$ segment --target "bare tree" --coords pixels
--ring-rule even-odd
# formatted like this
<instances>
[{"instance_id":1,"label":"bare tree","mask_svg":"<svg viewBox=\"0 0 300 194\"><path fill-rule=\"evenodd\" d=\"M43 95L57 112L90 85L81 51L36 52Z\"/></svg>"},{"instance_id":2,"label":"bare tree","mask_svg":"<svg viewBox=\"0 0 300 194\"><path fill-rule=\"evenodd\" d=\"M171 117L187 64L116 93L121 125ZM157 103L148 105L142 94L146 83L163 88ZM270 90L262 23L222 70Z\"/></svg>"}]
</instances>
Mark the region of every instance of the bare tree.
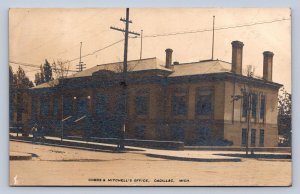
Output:
<instances>
[{"instance_id":1,"label":"bare tree","mask_svg":"<svg viewBox=\"0 0 300 194\"><path fill-rule=\"evenodd\" d=\"M115 63L114 70L116 73L122 73L123 71L123 67L124 69L123 64L123 62L118 62L116 65ZM142 60L138 60L136 63L132 64L128 63L127 71L130 72L132 72L140 62Z\"/></svg>"},{"instance_id":2,"label":"bare tree","mask_svg":"<svg viewBox=\"0 0 300 194\"><path fill-rule=\"evenodd\" d=\"M247 65L245 70L244 71L245 74L249 77L254 77L255 75L255 66L251 65Z\"/></svg>"},{"instance_id":3,"label":"bare tree","mask_svg":"<svg viewBox=\"0 0 300 194\"><path fill-rule=\"evenodd\" d=\"M58 59L58 60L53 62L52 64L52 68L55 75L55 78L58 79L63 79L67 77L70 69L70 62L68 60L64 60Z\"/></svg>"},{"instance_id":4,"label":"bare tree","mask_svg":"<svg viewBox=\"0 0 300 194\"><path fill-rule=\"evenodd\" d=\"M70 62L66 60L64 60L58 59L58 60L53 62L52 65L52 69L53 71L55 76L55 80L52 81L51 84L53 86L58 83L59 83L59 81L63 82L63 81L68 75L70 68ZM64 103L64 97L62 92L61 94L61 116L62 114L61 123L61 141L63 141L64 133L64 106L63 101Z\"/></svg>"}]
</instances>

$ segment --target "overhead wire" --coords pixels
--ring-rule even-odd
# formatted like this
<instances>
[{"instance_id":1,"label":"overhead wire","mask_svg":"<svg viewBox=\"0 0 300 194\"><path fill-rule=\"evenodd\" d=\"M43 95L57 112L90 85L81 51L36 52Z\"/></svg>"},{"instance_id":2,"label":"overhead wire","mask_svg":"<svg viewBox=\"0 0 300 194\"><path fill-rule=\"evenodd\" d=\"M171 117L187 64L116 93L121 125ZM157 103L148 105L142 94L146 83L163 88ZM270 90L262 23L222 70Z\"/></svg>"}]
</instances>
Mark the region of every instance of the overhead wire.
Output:
<instances>
[{"instance_id":1,"label":"overhead wire","mask_svg":"<svg viewBox=\"0 0 300 194\"><path fill-rule=\"evenodd\" d=\"M9 61L10 64L19 65L20 66L24 66L32 68L38 68L36 70L32 70L32 71L36 71L40 70L40 66L38 65L26 63L19 62L13 61ZM77 70L67 70L73 72L77 72Z\"/></svg>"},{"instance_id":2,"label":"overhead wire","mask_svg":"<svg viewBox=\"0 0 300 194\"><path fill-rule=\"evenodd\" d=\"M102 48L98 49L86 54L81 56L81 58L84 58L88 56L93 55L101 51L111 47L123 41L125 39L121 39L108 45ZM64 63L71 62L75 61L79 59L79 57L69 60L68 60Z\"/></svg>"},{"instance_id":3,"label":"overhead wire","mask_svg":"<svg viewBox=\"0 0 300 194\"><path fill-rule=\"evenodd\" d=\"M281 19L277 19L269 21L253 22L255 23L241 24L232 26L228 26L215 28L215 32L217 30L223 30L237 28L253 26L258 25L271 23L283 21L288 20L290 20L290 18L279 18ZM142 37L144 38L153 38L157 37L170 36L186 34L199 33L204 32L211 31L214 29L210 28L206 28L208 29L193 30L189 31L176 32L170 33L160 34L146 35ZM137 37L133 37L131 38L135 38Z\"/></svg>"},{"instance_id":4,"label":"overhead wire","mask_svg":"<svg viewBox=\"0 0 300 194\"><path fill-rule=\"evenodd\" d=\"M253 22L255 23L241 24L232 26L216 27L215 30L223 30L236 28L247 27L252 26L265 24L283 21L288 20L290 20L290 18L279 18L281 19L276 19L269 21ZM144 38L151 38L160 37L171 36L187 34L198 33L210 31L214 30L211 28L207 29L205 29L186 31L170 33L160 34L146 35L142 37ZM97 53L113 46L125 40L123 38L104 47L93 51L82 56L81 58L84 58L93 55ZM39 67L41 66L37 65L26 63L17 62L13 61L9 61L10 63L15 64L31 67L41 68ZM75 61L79 59L79 57L75 57L77 58L72 59L62 63L62 64L69 63ZM136 37L130 37L128 38L134 39L138 38Z\"/></svg>"}]
</instances>

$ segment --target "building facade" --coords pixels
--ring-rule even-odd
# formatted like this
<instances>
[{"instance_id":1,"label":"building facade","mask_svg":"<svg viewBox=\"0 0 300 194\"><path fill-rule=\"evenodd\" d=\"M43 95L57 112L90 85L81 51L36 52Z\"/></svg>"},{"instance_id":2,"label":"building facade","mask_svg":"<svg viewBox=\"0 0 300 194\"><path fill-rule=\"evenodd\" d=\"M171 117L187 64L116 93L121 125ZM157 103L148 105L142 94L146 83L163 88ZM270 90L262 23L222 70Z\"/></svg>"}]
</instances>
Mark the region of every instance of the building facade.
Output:
<instances>
[{"instance_id":1,"label":"building facade","mask_svg":"<svg viewBox=\"0 0 300 194\"><path fill-rule=\"evenodd\" d=\"M131 139L167 140L176 141L183 141L187 145L222 145L245 146L248 138L249 145L270 147L277 146L278 137L277 118L277 104L278 90L282 85L272 82L273 53L268 51L263 53L263 78L245 76L242 71L243 43L238 41L232 41L232 63L219 60L208 60L189 63L172 62L172 50L167 48L165 62L152 58L128 61L128 74L126 95L126 103L124 104L124 92L122 84L123 77L122 70L122 63L114 63L98 65L63 79L56 80L36 86L24 94L25 109L22 113L22 122L25 129L29 130L35 122L47 128L49 134L58 135L97 138L118 138L122 128L124 116L126 116L126 126L125 137ZM249 99L245 98L244 91L251 92L251 106L249 111ZM246 137L249 123L249 138ZM241 98L234 100L237 95Z\"/></svg>"}]
</instances>

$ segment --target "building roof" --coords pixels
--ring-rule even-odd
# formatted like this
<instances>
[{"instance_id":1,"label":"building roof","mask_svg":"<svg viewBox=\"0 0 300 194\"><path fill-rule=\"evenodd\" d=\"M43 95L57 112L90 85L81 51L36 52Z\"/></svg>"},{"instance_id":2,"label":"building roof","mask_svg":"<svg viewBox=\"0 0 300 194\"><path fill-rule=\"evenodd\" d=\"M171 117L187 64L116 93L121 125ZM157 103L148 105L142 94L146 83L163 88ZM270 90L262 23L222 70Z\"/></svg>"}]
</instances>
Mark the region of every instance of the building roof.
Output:
<instances>
[{"instance_id":1,"label":"building roof","mask_svg":"<svg viewBox=\"0 0 300 194\"><path fill-rule=\"evenodd\" d=\"M59 84L59 80L57 79L53 80L52 80L48 82L38 85L32 88L29 89L34 89L47 88L57 86Z\"/></svg>"},{"instance_id":2,"label":"building roof","mask_svg":"<svg viewBox=\"0 0 300 194\"><path fill-rule=\"evenodd\" d=\"M164 62L155 57L153 58L149 58L138 60L134 60L128 61L128 71L134 71L153 70L160 69L158 70L173 71L164 67ZM98 71L105 70L112 71L118 73L118 72L122 72L123 62L114 62L116 63L111 63L98 65L80 72L74 74L69 77L81 77L92 76L92 74Z\"/></svg>"},{"instance_id":3,"label":"building roof","mask_svg":"<svg viewBox=\"0 0 300 194\"><path fill-rule=\"evenodd\" d=\"M205 60L197 62L186 63L182 63L174 65L173 64L171 69L166 68L164 61L160 60L155 57L149 58L138 60L134 60L128 61L128 71L133 72L149 70L161 70L167 72L168 77L172 78L173 77L178 77L198 75L202 75L224 73L228 73L232 74L231 71L231 63L220 60ZM123 62L114 62L116 63L111 63L98 65L80 72L74 74L67 77L70 79L75 78L85 77L89 77L98 72L105 71L109 71L118 73L122 72ZM31 89L48 88L55 86L59 84L59 80L53 80L47 83L43 83ZM262 81L262 78L256 77L256 76L252 78L257 80Z\"/></svg>"},{"instance_id":4,"label":"building roof","mask_svg":"<svg viewBox=\"0 0 300 194\"><path fill-rule=\"evenodd\" d=\"M165 63L161 60L160 60L155 57L151 58L149 58L138 60L134 60L128 61L128 71L133 71L154 70L163 70L171 72L172 70L169 69L164 67ZM102 64L92 67L80 72L78 72L67 77L70 78L75 78L92 76L94 72L95 73L102 70L106 70L114 72L121 72L122 70L123 62L113 62L115 63ZM32 88L33 89L47 88L55 86L59 84L59 80L56 79L46 83L41 84Z\"/></svg>"},{"instance_id":5,"label":"building roof","mask_svg":"<svg viewBox=\"0 0 300 194\"><path fill-rule=\"evenodd\" d=\"M176 77L181 76L196 75L207 74L216 73L231 72L231 64L227 62L218 60L206 60L204 61L195 62L189 63L184 63L176 65L174 65L174 72L168 77Z\"/></svg>"}]
</instances>

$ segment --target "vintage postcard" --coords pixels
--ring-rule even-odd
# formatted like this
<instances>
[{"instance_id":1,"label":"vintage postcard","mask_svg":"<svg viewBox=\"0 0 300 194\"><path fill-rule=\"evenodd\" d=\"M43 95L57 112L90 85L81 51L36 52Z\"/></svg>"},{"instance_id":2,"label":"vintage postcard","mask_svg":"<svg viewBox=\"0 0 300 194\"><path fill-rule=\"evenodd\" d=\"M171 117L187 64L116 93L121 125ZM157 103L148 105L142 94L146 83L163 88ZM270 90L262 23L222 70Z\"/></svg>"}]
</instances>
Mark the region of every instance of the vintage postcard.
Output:
<instances>
[{"instance_id":1,"label":"vintage postcard","mask_svg":"<svg viewBox=\"0 0 300 194\"><path fill-rule=\"evenodd\" d=\"M152 8L84 9L9 9L9 90L10 182L10 186L292 186L291 128L291 10L287 8L172 8L156 9Z\"/></svg>"}]
</instances>

